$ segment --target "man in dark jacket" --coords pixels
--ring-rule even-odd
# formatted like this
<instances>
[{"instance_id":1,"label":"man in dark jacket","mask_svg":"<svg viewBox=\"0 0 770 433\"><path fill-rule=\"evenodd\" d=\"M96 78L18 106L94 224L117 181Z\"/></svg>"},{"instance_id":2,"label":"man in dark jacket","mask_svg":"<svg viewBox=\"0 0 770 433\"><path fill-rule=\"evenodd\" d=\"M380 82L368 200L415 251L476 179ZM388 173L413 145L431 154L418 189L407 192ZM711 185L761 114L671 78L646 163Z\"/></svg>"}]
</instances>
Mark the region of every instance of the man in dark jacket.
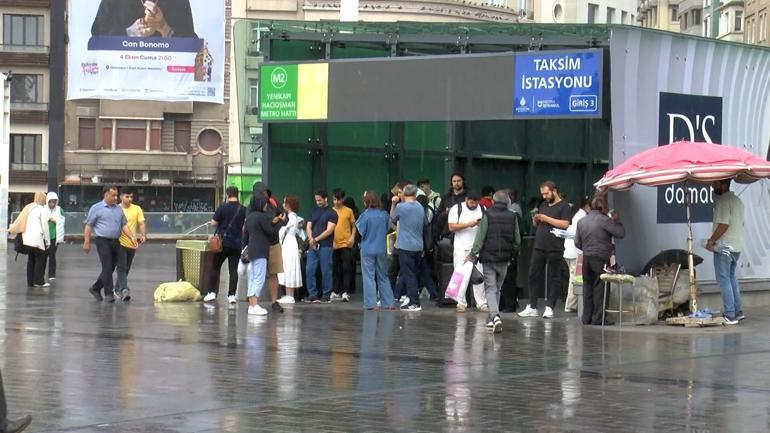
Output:
<instances>
[{"instance_id":1,"label":"man in dark jacket","mask_svg":"<svg viewBox=\"0 0 770 433\"><path fill-rule=\"evenodd\" d=\"M499 303L501 288L506 276L509 264L517 256L520 243L520 236L516 214L508 209L510 202L508 193L502 190L494 193L492 200L494 205L487 210L479 223L477 234L468 260L479 259L483 266L484 282L487 303L489 310L489 318L487 324L487 331L497 333L502 332L502 324L499 312Z\"/></svg>"},{"instance_id":2,"label":"man in dark jacket","mask_svg":"<svg viewBox=\"0 0 770 433\"><path fill-rule=\"evenodd\" d=\"M582 323L588 325L601 325L603 313L609 297L609 290L606 297L601 295L602 291L600 276L609 262L613 252L612 237L621 238L625 237L625 230L623 224L619 222L619 214L616 210L612 212L612 217L607 216L608 205L604 196L597 196L592 199L590 213L584 217L578 222L575 238L575 246L583 252L583 306Z\"/></svg>"}]
</instances>

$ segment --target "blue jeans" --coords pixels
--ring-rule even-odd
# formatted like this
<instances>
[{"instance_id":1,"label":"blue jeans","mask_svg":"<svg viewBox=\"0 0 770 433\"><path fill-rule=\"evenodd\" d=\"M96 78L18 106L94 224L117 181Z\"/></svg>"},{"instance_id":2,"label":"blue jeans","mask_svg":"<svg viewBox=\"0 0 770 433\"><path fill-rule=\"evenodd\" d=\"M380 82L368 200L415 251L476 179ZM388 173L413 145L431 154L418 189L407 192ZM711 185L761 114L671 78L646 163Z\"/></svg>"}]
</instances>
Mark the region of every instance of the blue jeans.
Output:
<instances>
[{"instance_id":1,"label":"blue jeans","mask_svg":"<svg viewBox=\"0 0 770 433\"><path fill-rule=\"evenodd\" d=\"M418 290L418 274L420 261L423 255L422 251L410 251L399 249L398 253L400 270L399 279L402 279L406 289L406 294L409 299L409 305L420 305Z\"/></svg>"},{"instance_id":2,"label":"blue jeans","mask_svg":"<svg viewBox=\"0 0 770 433\"><path fill-rule=\"evenodd\" d=\"M316 273L320 264L322 276L322 290L324 299L330 297L332 286L332 246L321 246L317 249L308 249L307 253L306 274L306 284L309 297L317 297L318 291L316 287Z\"/></svg>"},{"instance_id":3,"label":"blue jeans","mask_svg":"<svg viewBox=\"0 0 770 433\"><path fill-rule=\"evenodd\" d=\"M736 268L740 253L736 252L725 254L716 252L713 254L716 279L720 287L724 306L723 314L731 319L735 319L737 314L742 311L739 286L735 274Z\"/></svg>"},{"instance_id":4,"label":"blue jeans","mask_svg":"<svg viewBox=\"0 0 770 433\"><path fill-rule=\"evenodd\" d=\"M437 300L437 289L436 284L433 279L432 272L427 259L424 255L420 260L417 270L418 277L422 278L424 286L428 292L431 300ZM402 296L406 295L406 287L403 277L399 276L396 281L396 288L393 295L398 298ZM418 295L419 293L419 287L418 289Z\"/></svg>"},{"instance_id":5,"label":"blue jeans","mask_svg":"<svg viewBox=\"0 0 770 433\"><path fill-rule=\"evenodd\" d=\"M248 283L247 296L252 297L259 297L264 286L267 267L267 259L263 258L259 258L251 261L248 270Z\"/></svg>"},{"instance_id":6,"label":"blue jeans","mask_svg":"<svg viewBox=\"0 0 770 433\"><path fill-rule=\"evenodd\" d=\"M117 279L115 287L115 291L122 296L124 291L128 291L127 277L131 267L136 251L136 249L125 247L121 245L118 250L117 261Z\"/></svg>"},{"instance_id":7,"label":"blue jeans","mask_svg":"<svg viewBox=\"0 0 770 433\"><path fill-rule=\"evenodd\" d=\"M388 259L385 253L377 255L369 255L361 254L361 266L364 292L363 301L364 308L369 309L376 306L377 298L376 293L379 288L381 304L383 308L393 306L395 302L388 275Z\"/></svg>"}]
</instances>

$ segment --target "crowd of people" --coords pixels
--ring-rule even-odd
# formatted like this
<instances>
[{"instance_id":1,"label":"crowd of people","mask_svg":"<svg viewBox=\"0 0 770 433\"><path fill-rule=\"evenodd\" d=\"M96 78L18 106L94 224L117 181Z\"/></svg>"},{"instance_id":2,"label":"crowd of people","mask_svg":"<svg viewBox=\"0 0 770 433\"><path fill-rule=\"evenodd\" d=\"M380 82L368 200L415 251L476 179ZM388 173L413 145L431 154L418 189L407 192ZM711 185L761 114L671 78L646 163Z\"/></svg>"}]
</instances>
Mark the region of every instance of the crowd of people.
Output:
<instances>
[{"instance_id":1,"label":"crowd of people","mask_svg":"<svg viewBox=\"0 0 770 433\"><path fill-rule=\"evenodd\" d=\"M396 182L388 192L379 195L373 190L362 194L363 211L359 212L354 200L341 188L333 189L331 196L324 190L314 191L314 206L306 220L299 216L299 197L288 193L280 203L264 183L255 183L248 207L238 203L239 191L234 186L227 189L227 201L217 208L211 222L222 241L222 249L213 255L213 268L203 292L206 304L215 302L219 292L221 266L227 260L229 270L228 303L236 304L240 276L247 275L248 314L268 315L259 302L265 283L269 288L270 311L282 313L284 305L299 302L318 304L338 301L349 302L356 287L355 268L360 260L364 308L416 312L422 310L421 295L442 306L452 306L460 314L472 308L488 314L487 326L490 332L502 332L501 312L513 312L518 307L516 277L524 216L515 190L486 187L479 192L467 189L464 177L457 172L450 177L450 190L444 196L432 190L429 179ZM597 241L591 233L597 228L588 227L582 237L577 236L581 220L595 207L611 223L597 227L609 230L610 238L624 236L618 213L609 219L605 198L598 196L593 204L586 198L573 206L563 200L554 182L546 181L540 187L541 202L526 215L527 225L536 233L529 274L529 297L527 305L518 314L524 317L539 316L537 298L545 276L547 299L542 318L551 318L562 288L562 266L570 270L570 287L564 311L576 313L577 299L571 289L575 275L578 250L573 237L592 249ZM471 261L483 278L468 287L467 296L452 301L443 295L451 273ZM583 321L595 325L592 291L587 289L592 305ZM553 229L566 230L566 237ZM279 298L279 288L285 293Z\"/></svg>"}]
</instances>

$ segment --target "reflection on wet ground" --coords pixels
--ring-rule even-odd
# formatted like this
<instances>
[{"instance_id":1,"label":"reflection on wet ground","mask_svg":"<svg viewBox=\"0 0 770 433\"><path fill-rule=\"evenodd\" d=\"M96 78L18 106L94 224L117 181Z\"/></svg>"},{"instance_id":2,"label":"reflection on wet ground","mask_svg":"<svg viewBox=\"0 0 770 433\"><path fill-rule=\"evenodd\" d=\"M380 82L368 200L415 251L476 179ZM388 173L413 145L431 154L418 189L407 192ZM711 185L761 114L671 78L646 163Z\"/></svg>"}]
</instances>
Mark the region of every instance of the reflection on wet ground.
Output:
<instances>
[{"instance_id":1,"label":"reflection on wet ground","mask_svg":"<svg viewBox=\"0 0 770 433\"><path fill-rule=\"evenodd\" d=\"M99 270L96 255L84 256L75 245L61 248L59 255L59 278L50 289L26 289L24 275L25 256L14 262L12 254L0 261L0 314L0 359L11 415L31 412L35 417L31 431L106 432L419 432L650 432L657 431L718 432L770 431L770 313L761 309L746 309L749 317L740 327L689 330L659 326L639 328L583 328L574 317L560 316L553 320L505 318L503 334L486 334L484 313L457 314L452 310L427 308L421 313L361 312L361 304L297 305L267 317L247 317L244 301L230 309L223 302L210 309L198 304L152 304L152 292L157 283L175 279L173 246L149 245L138 253L131 277L134 299L130 305L98 303L85 291Z\"/></svg>"}]
</instances>

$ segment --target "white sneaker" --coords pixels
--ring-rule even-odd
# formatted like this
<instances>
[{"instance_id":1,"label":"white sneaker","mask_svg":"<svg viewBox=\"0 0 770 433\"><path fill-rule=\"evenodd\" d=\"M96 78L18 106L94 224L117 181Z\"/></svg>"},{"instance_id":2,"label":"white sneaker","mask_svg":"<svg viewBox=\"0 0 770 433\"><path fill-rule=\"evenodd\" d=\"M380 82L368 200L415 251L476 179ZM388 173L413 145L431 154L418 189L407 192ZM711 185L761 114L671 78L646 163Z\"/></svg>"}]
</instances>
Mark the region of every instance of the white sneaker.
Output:
<instances>
[{"instance_id":1,"label":"white sneaker","mask_svg":"<svg viewBox=\"0 0 770 433\"><path fill-rule=\"evenodd\" d=\"M533 309L530 305L527 305L525 309L517 314L521 317L537 317L538 313L537 309Z\"/></svg>"},{"instance_id":2,"label":"white sneaker","mask_svg":"<svg viewBox=\"0 0 770 433\"><path fill-rule=\"evenodd\" d=\"M401 302L401 307L405 307L410 303L410 299L408 297L404 296L402 296L400 300Z\"/></svg>"},{"instance_id":3,"label":"white sneaker","mask_svg":"<svg viewBox=\"0 0 770 433\"><path fill-rule=\"evenodd\" d=\"M215 301L216 299L216 294L212 292L209 292L203 299L204 302L208 302Z\"/></svg>"},{"instance_id":4,"label":"white sneaker","mask_svg":"<svg viewBox=\"0 0 770 433\"><path fill-rule=\"evenodd\" d=\"M237 300L236 295L229 295L228 298L228 303L231 304L236 304L237 302Z\"/></svg>"},{"instance_id":5,"label":"white sneaker","mask_svg":"<svg viewBox=\"0 0 770 433\"><path fill-rule=\"evenodd\" d=\"M294 304L295 302L295 300L293 296L291 296L285 295L277 300L278 303L283 304Z\"/></svg>"},{"instance_id":6,"label":"white sneaker","mask_svg":"<svg viewBox=\"0 0 770 433\"><path fill-rule=\"evenodd\" d=\"M345 302L350 302L350 295L347 293L343 293L341 297L342 301Z\"/></svg>"},{"instance_id":7,"label":"white sneaker","mask_svg":"<svg viewBox=\"0 0 770 433\"><path fill-rule=\"evenodd\" d=\"M342 300L342 296L335 293L332 293L329 298L331 302L336 301Z\"/></svg>"},{"instance_id":8,"label":"white sneaker","mask_svg":"<svg viewBox=\"0 0 770 433\"><path fill-rule=\"evenodd\" d=\"M554 314L552 308L547 306L546 306L542 317L545 318L553 318Z\"/></svg>"},{"instance_id":9,"label":"white sneaker","mask_svg":"<svg viewBox=\"0 0 770 433\"><path fill-rule=\"evenodd\" d=\"M263 308L260 305L256 304L258 305L250 306L248 308L248 314L251 315L258 315L263 316L268 314L268 311Z\"/></svg>"}]
</instances>

